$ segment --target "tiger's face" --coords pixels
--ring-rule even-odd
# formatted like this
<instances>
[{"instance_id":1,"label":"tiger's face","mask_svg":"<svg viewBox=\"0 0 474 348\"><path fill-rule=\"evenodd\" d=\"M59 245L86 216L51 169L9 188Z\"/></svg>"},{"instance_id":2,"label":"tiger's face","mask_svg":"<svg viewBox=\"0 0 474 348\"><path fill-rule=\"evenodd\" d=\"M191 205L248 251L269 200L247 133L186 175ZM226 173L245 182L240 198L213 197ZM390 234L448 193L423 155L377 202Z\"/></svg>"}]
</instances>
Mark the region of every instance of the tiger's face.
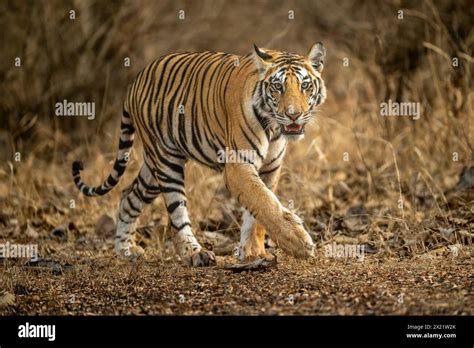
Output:
<instances>
[{"instance_id":1,"label":"tiger's face","mask_svg":"<svg viewBox=\"0 0 474 348\"><path fill-rule=\"evenodd\" d=\"M316 43L306 56L302 56L283 52L262 49L254 46L261 78L260 103L271 123L278 124L283 134L287 136L289 140L298 140L304 137L305 126L313 119L316 107L325 101L326 95L326 89L321 76L325 54L325 47L320 43Z\"/></svg>"}]
</instances>

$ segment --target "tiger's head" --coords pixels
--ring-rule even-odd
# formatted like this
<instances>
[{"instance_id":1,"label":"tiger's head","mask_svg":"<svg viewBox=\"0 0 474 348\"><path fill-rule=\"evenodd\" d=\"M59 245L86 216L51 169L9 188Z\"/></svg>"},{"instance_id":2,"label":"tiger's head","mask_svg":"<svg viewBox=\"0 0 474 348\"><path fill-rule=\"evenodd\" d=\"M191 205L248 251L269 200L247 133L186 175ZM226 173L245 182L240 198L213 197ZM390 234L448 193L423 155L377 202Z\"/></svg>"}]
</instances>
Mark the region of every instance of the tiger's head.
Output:
<instances>
[{"instance_id":1,"label":"tiger's head","mask_svg":"<svg viewBox=\"0 0 474 348\"><path fill-rule=\"evenodd\" d=\"M313 45L306 56L297 55L285 52L263 49L254 45L254 59L260 74L259 88L256 92L256 106L261 114L266 117L267 123L280 128L282 133L287 136L289 140L298 140L303 138L306 124L314 117L314 112L317 106L323 103L326 98L326 88L321 76L326 51L321 42Z\"/></svg>"}]
</instances>

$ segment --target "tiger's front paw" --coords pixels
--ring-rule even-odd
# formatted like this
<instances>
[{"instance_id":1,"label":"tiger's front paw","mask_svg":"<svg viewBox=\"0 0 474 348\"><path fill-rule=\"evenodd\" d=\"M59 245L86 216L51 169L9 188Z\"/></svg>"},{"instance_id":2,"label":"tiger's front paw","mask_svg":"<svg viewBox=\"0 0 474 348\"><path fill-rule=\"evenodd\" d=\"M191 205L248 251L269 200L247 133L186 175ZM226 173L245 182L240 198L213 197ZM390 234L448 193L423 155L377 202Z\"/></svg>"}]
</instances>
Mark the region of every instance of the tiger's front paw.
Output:
<instances>
[{"instance_id":1,"label":"tiger's front paw","mask_svg":"<svg viewBox=\"0 0 474 348\"><path fill-rule=\"evenodd\" d=\"M296 215L287 209L283 209L282 218L279 224L275 225L273 229L267 231L274 242L287 253L298 258L308 258L314 256L314 250L315 246L308 232L304 229L302 220Z\"/></svg>"},{"instance_id":2,"label":"tiger's front paw","mask_svg":"<svg viewBox=\"0 0 474 348\"><path fill-rule=\"evenodd\" d=\"M201 250L195 252L191 255L183 259L188 266L193 267L204 267L211 266L216 264L215 254L211 251L205 249L201 249Z\"/></svg>"}]
</instances>

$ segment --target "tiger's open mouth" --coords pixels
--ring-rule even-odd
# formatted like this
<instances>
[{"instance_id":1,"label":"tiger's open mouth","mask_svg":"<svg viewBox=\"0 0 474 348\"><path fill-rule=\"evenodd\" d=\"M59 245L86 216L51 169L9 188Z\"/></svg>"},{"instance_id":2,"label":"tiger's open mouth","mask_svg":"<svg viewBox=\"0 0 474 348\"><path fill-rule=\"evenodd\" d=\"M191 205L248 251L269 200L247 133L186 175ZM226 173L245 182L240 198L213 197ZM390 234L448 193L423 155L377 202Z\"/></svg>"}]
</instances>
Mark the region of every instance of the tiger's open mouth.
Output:
<instances>
[{"instance_id":1,"label":"tiger's open mouth","mask_svg":"<svg viewBox=\"0 0 474 348\"><path fill-rule=\"evenodd\" d=\"M295 123L291 123L293 124L286 125L282 125L282 133L286 135L296 135L303 134L304 130L303 126Z\"/></svg>"}]
</instances>

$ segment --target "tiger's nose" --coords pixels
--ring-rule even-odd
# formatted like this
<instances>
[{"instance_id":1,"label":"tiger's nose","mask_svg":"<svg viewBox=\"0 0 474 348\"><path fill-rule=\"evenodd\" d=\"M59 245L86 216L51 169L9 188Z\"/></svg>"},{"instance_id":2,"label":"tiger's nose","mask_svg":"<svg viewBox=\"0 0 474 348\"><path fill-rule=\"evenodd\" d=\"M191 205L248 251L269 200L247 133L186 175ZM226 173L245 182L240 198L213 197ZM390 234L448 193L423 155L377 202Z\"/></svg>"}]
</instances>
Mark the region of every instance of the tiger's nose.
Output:
<instances>
[{"instance_id":1,"label":"tiger's nose","mask_svg":"<svg viewBox=\"0 0 474 348\"><path fill-rule=\"evenodd\" d=\"M294 121L298 119L302 114L302 112L288 112L287 110L286 115L286 116L290 118L290 119Z\"/></svg>"}]
</instances>

